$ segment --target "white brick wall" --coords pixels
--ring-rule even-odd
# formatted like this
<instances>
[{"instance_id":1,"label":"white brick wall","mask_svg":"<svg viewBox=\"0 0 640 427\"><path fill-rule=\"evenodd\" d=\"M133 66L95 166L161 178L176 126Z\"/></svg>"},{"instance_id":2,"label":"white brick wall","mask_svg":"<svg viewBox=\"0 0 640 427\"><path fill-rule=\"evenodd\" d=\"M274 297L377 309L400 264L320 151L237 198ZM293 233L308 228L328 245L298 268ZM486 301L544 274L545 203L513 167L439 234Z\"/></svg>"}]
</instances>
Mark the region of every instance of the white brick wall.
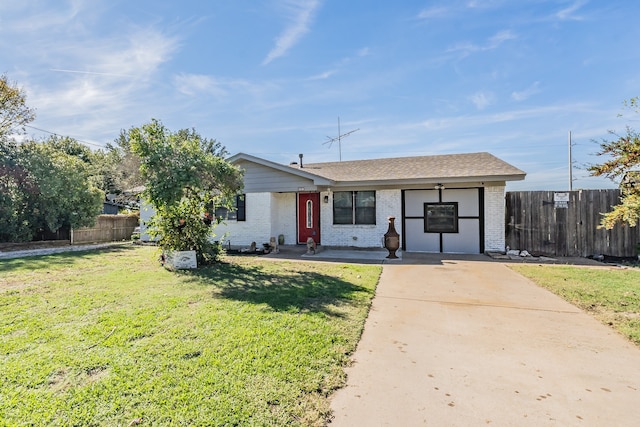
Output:
<instances>
[{"instance_id":1,"label":"white brick wall","mask_svg":"<svg viewBox=\"0 0 640 427\"><path fill-rule=\"evenodd\" d=\"M225 244L229 243L234 246L248 246L255 241L259 248L264 243L268 243L271 236L271 226L272 198L270 193L248 193L245 198L246 204L246 221L239 221L231 220L220 223L214 230L215 235L214 240L224 240Z\"/></svg>"},{"instance_id":2,"label":"white brick wall","mask_svg":"<svg viewBox=\"0 0 640 427\"><path fill-rule=\"evenodd\" d=\"M271 213L272 219L271 236L277 237L282 234L285 239L285 244L296 244L297 239L296 210L297 197L295 193L272 193Z\"/></svg>"},{"instance_id":3,"label":"white brick wall","mask_svg":"<svg viewBox=\"0 0 640 427\"><path fill-rule=\"evenodd\" d=\"M485 205L485 243L484 241L485 251L503 251L505 248L505 186L494 186L492 187L485 187L484 199Z\"/></svg>"},{"instance_id":4,"label":"white brick wall","mask_svg":"<svg viewBox=\"0 0 640 427\"><path fill-rule=\"evenodd\" d=\"M246 198L246 221L226 221L217 226L215 230L215 240L222 240L234 246L248 246L254 241L259 247L264 243L268 243L271 237L278 237L281 233L285 238L285 244L296 244L296 193L247 193Z\"/></svg>"},{"instance_id":5,"label":"white brick wall","mask_svg":"<svg viewBox=\"0 0 640 427\"><path fill-rule=\"evenodd\" d=\"M396 216L395 229L401 234L401 190L376 190L376 225L333 225L333 215L332 211L333 205L332 193L321 193L320 199L323 200L325 195L329 195L329 203L321 203L321 244L328 246L373 247L383 247L383 237L388 229L388 216Z\"/></svg>"},{"instance_id":6,"label":"white brick wall","mask_svg":"<svg viewBox=\"0 0 640 427\"><path fill-rule=\"evenodd\" d=\"M269 241L270 236L277 237L282 233L285 238L285 244L296 244L297 238L297 219L296 208L297 198L295 193L247 193L246 198L246 221L226 221L215 228L216 240L222 239L225 234L224 240L234 246L247 246L254 241L259 245ZM321 244L328 246L381 247L383 236L388 228L388 217L393 215L397 218L396 229L401 234L401 194L400 190L382 190L376 192L376 225L333 225L332 199L330 193L326 192L320 194L321 206ZM324 203L324 195L329 195L329 203Z\"/></svg>"},{"instance_id":7,"label":"white brick wall","mask_svg":"<svg viewBox=\"0 0 640 427\"><path fill-rule=\"evenodd\" d=\"M281 233L285 238L285 244L296 244L297 238L296 193L247 193L246 198L246 221L226 221L216 227L214 240L223 240L235 246L248 246L255 241L259 246L269 241L270 237L278 237ZM321 206L321 244L327 246L366 247L383 247L383 235L388 231L388 216L396 216L395 227L402 236L401 203L401 190L376 190L376 225L333 225L333 201L331 192L324 192L320 194ZM485 187L485 251L503 251L505 247L505 186L500 186ZM145 206L141 211L141 221L147 220L153 213L153 209ZM329 203L324 203L324 196L329 196ZM144 226L142 231L144 239Z\"/></svg>"}]
</instances>

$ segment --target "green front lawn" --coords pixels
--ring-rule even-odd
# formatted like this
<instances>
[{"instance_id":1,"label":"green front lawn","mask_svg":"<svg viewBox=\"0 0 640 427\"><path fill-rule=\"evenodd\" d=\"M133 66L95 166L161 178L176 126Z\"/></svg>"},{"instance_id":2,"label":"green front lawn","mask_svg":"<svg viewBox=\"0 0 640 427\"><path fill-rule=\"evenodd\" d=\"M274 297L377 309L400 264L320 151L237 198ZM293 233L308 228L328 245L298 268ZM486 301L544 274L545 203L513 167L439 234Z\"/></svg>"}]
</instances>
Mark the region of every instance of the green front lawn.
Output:
<instances>
[{"instance_id":1,"label":"green front lawn","mask_svg":"<svg viewBox=\"0 0 640 427\"><path fill-rule=\"evenodd\" d=\"M241 257L228 257L223 264L191 272L169 273L159 266L155 247L123 247L117 249L0 261L0 425L135 425L323 425L329 417L328 394L345 383L343 367L357 344L381 270L379 266L272 261Z\"/></svg>"},{"instance_id":2,"label":"green front lawn","mask_svg":"<svg viewBox=\"0 0 640 427\"><path fill-rule=\"evenodd\" d=\"M640 269L609 269L566 266L522 265L508 265L514 270L553 292L573 304L585 310L604 323L612 327L635 343L640 347Z\"/></svg>"}]
</instances>

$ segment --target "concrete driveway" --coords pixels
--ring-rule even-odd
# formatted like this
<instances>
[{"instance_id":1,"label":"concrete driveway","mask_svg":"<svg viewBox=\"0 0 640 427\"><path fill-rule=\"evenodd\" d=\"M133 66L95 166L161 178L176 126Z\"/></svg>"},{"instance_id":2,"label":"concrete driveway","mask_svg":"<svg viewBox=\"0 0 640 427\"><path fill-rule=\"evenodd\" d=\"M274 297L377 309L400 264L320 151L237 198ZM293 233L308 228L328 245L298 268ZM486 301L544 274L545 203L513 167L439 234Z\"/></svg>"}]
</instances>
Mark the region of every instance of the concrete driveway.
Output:
<instances>
[{"instance_id":1,"label":"concrete driveway","mask_svg":"<svg viewBox=\"0 0 640 427\"><path fill-rule=\"evenodd\" d=\"M640 350L585 313L512 271L503 264L478 257L455 259L434 257L424 260L426 264L385 264L381 279L361 341L353 357L354 365L347 369L348 385L334 394L331 405L335 417L330 426L549 426L640 426Z\"/></svg>"}]
</instances>

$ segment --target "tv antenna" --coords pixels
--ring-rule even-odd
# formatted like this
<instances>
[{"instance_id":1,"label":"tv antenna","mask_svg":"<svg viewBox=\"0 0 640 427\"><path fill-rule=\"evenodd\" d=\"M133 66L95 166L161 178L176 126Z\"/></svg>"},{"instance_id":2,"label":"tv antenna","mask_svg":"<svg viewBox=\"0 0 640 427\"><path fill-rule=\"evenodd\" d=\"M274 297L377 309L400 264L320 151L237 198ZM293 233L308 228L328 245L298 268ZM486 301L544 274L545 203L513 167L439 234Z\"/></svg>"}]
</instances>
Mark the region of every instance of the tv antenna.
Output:
<instances>
[{"instance_id":1,"label":"tv antenna","mask_svg":"<svg viewBox=\"0 0 640 427\"><path fill-rule=\"evenodd\" d=\"M341 150L341 142L342 138L346 137L355 132L361 129L356 129L352 130L343 134L341 133L340 124L340 118L338 115L338 136L333 138L327 136L328 140L323 143L323 145L329 144L329 148L331 148L332 144L337 141L339 146L339 160L342 161Z\"/></svg>"}]
</instances>

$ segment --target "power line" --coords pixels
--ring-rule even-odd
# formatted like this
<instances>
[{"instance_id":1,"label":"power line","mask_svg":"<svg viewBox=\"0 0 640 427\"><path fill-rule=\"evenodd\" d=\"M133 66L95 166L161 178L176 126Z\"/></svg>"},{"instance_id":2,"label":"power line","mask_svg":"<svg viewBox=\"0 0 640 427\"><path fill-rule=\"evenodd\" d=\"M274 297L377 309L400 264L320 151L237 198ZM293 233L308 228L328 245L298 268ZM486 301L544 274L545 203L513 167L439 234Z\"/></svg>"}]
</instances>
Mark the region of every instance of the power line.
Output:
<instances>
[{"instance_id":1,"label":"power line","mask_svg":"<svg viewBox=\"0 0 640 427\"><path fill-rule=\"evenodd\" d=\"M24 126L35 130L53 135L53 136L64 137L64 136L57 133L39 128L30 125L26 125ZM69 136L70 137L77 141L77 142L101 148L104 148L104 146L98 144L85 141Z\"/></svg>"}]
</instances>

